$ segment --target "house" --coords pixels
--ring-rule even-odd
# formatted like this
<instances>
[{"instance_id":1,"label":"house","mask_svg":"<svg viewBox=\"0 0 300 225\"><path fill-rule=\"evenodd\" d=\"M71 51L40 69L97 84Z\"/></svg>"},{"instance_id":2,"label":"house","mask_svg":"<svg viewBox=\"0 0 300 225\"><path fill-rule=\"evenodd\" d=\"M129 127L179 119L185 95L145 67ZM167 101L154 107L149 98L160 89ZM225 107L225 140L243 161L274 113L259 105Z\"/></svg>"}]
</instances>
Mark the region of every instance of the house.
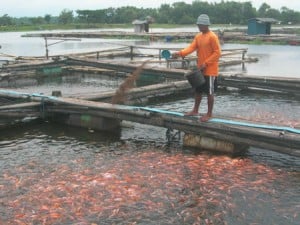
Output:
<instances>
[{"instance_id":1,"label":"house","mask_svg":"<svg viewBox=\"0 0 300 225\"><path fill-rule=\"evenodd\" d=\"M137 33L148 32L149 30L149 25L147 21L145 20L135 20L131 23L134 25L134 32Z\"/></svg>"},{"instance_id":2,"label":"house","mask_svg":"<svg viewBox=\"0 0 300 225\"><path fill-rule=\"evenodd\" d=\"M154 21L153 17L147 16L145 20L135 20L131 23L134 25L134 32L139 33L145 32L148 33L149 31L149 24L153 23Z\"/></svg>"},{"instance_id":3,"label":"house","mask_svg":"<svg viewBox=\"0 0 300 225\"><path fill-rule=\"evenodd\" d=\"M274 23L278 23L279 21L275 19L271 18L252 18L248 20L248 29L247 34L250 35L264 34L268 35L271 34L271 24Z\"/></svg>"}]
</instances>

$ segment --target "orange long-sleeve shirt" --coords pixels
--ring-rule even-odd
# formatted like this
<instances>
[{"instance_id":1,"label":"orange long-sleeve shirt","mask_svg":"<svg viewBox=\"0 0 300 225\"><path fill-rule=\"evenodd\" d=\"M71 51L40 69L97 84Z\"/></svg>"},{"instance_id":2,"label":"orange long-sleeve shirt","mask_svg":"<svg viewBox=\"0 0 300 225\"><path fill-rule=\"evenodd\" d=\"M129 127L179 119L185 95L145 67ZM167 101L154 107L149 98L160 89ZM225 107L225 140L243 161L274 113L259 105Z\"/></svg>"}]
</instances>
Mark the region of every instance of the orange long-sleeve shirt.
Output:
<instances>
[{"instance_id":1,"label":"orange long-sleeve shirt","mask_svg":"<svg viewBox=\"0 0 300 225\"><path fill-rule=\"evenodd\" d=\"M203 64L207 65L206 66L205 70L203 71L205 75L216 76L218 76L219 68L219 64L218 62L221 55L221 49L220 45L219 40L216 34L211 31L206 32L208 33L198 33L195 37L191 44L186 48L178 52L183 57L197 50L198 61L197 62L198 67L199 67Z\"/></svg>"}]
</instances>

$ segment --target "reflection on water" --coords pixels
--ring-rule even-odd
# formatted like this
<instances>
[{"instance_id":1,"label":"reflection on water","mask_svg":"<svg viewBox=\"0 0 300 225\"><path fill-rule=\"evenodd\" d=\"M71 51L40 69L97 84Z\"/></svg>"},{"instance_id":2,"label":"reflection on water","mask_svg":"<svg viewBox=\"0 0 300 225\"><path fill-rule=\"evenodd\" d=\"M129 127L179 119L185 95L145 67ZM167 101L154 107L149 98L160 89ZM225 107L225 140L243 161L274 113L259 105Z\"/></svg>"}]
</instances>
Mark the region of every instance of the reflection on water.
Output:
<instances>
[{"instance_id":1,"label":"reflection on water","mask_svg":"<svg viewBox=\"0 0 300 225\"><path fill-rule=\"evenodd\" d=\"M289 77L300 78L300 74L299 70L297 70L299 62L300 54L300 46L294 46L272 45L246 45L232 44L228 44L223 47L236 48L248 48L248 56L258 58L258 62L252 63L246 63L243 68L241 65L235 66L230 66L225 68L226 71L230 71L241 72L250 75L256 75L268 77L272 76L279 77Z\"/></svg>"},{"instance_id":2,"label":"reflection on water","mask_svg":"<svg viewBox=\"0 0 300 225\"><path fill-rule=\"evenodd\" d=\"M83 38L73 41L67 41L55 44L60 40L48 40L49 49L49 54L50 56L62 54L70 54L75 53L97 51L118 48L125 45L134 45L136 40L122 40L114 39L92 38ZM46 56L45 40L39 37L31 38L21 37L27 33L21 32L2 32L0 38L0 43L2 47L0 52L8 55L17 56ZM26 32L29 33L40 33L38 32ZM3 56L0 54L0 60Z\"/></svg>"}]
</instances>

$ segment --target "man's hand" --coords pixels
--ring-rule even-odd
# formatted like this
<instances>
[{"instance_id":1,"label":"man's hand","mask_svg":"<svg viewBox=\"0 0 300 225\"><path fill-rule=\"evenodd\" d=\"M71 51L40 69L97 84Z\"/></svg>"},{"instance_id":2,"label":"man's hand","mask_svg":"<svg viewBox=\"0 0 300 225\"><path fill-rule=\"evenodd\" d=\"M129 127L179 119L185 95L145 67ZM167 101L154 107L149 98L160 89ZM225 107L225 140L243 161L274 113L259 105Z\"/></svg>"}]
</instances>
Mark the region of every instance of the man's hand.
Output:
<instances>
[{"instance_id":1,"label":"man's hand","mask_svg":"<svg viewBox=\"0 0 300 225\"><path fill-rule=\"evenodd\" d=\"M172 58L176 59L176 58L180 57L180 53L179 52L176 52L172 53Z\"/></svg>"},{"instance_id":2,"label":"man's hand","mask_svg":"<svg viewBox=\"0 0 300 225\"><path fill-rule=\"evenodd\" d=\"M199 67L199 70L204 71L206 67L206 64L205 63L203 64Z\"/></svg>"}]
</instances>

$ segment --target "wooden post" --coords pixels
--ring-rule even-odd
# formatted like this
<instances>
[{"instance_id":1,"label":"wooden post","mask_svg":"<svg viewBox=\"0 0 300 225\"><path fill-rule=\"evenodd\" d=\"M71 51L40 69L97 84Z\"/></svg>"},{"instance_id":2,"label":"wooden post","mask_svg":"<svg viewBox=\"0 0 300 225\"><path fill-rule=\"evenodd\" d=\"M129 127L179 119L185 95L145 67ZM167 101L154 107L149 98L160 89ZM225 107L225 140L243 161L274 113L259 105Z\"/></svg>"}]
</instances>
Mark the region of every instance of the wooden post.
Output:
<instances>
[{"instance_id":1,"label":"wooden post","mask_svg":"<svg viewBox=\"0 0 300 225\"><path fill-rule=\"evenodd\" d=\"M133 46L130 46L130 57L132 61L133 59Z\"/></svg>"},{"instance_id":2,"label":"wooden post","mask_svg":"<svg viewBox=\"0 0 300 225\"><path fill-rule=\"evenodd\" d=\"M159 60L161 60L161 49L159 49Z\"/></svg>"},{"instance_id":3,"label":"wooden post","mask_svg":"<svg viewBox=\"0 0 300 225\"><path fill-rule=\"evenodd\" d=\"M48 46L47 37L44 37L45 42L46 54L46 59L49 59L49 53Z\"/></svg>"},{"instance_id":4,"label":"wooden post","mask_svg":"<svg viewBox=\"0 0 300 225\"><path fill-rule=\"evenodd\" d=\"M245 60L245 55L247 51L245 50L243 50L242 56L242 60Z\"/></svg>"}]
</instances>

